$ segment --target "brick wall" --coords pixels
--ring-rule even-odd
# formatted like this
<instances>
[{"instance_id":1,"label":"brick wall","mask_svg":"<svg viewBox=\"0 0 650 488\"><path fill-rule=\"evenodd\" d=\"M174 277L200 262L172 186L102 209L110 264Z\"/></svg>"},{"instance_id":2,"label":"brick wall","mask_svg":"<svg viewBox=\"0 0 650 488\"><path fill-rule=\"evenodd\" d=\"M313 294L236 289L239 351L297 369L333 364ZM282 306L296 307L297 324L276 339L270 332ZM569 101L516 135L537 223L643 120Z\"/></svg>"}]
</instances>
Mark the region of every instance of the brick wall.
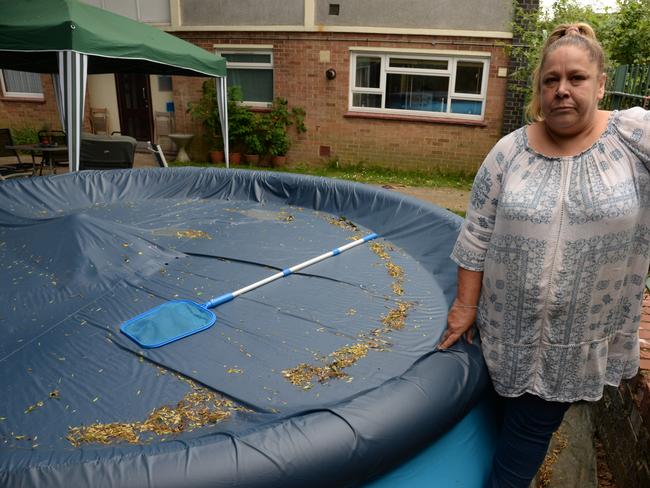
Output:
<instances>
[{"instance_id":1,"label":"brick wall","mask_svg":"<svg viewBox=\"0 0 650 488\"><path fill-rule=\"evenodd\" d=\"M294 138L294 144L289 154L290 161L323 164L330 158L335 158L344 163L364 162L408 169L432 169L474 172L500 135L506 87L505 79L496 77L497 67L506 67L508 62L502 42L492 39L435 38L437 48L491 52L491 57L485 122L477 125L352 116L347 114L348 108L350 59L349 48L353 46L366 46L432 49L432 38L428 36L287 33L186 32L178 35L212 52L214 44L273 44L275 96L287 97L290 106L302 106L306 111L306 133ZM200 126L186 115L187 103L200 97L201 80L177 77L174 81L177 131L200 131ZM334 80L327 80L324 72L329 68L334 68L338 74ZM320 51L329 51L331 62L320 63ZM330 157L320 156L324 149L328 149Z\"/></svg>"},{"instance_id":2,"label":"brick wall","mask_svg":"<svg viewBox=\"0 0 650 488\"><path fill-rule=\"evenodd\" d=\"M50 129L60 129L60 123L54 95L52 80L50 75L41 75L44 94L44 100L35 101L29 100L8 98L0 96L0 127L19 128L28 128L41 129L47 124Z\"/></svg>"}]
</instances>

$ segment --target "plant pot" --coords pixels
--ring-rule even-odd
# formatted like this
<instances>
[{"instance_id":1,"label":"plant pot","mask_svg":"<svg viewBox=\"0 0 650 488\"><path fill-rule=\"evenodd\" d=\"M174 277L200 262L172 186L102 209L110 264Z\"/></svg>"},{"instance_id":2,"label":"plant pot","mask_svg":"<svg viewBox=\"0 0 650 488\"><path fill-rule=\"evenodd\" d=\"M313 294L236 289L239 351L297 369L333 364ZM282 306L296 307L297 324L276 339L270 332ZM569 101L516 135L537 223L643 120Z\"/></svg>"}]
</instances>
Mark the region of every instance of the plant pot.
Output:
<instances>
[{"instance_id":1,"label":"plant pot","mask_svg":"<svg viewBox=\"0 0 650 488\"><path fill-rule=\"evenodd\" d=\"M278 156L273 156L272 161L272 166L275 167L282 167L286 165L287 160L287 156L285 155L276 155Z\"/></svg>"},{"instance_id":2,"label":"plant pot","mask_svg":"<svg viewBox=\"0 0 650 488\"><path fill-rule=\"evenodd\" d=\"M216 150L214 150L209 152L210 160L213 163L220 163L224 162L224 151Z\"/></svg>"},{"instance_id":3,"label":"plant pot","mask_svg":"<svg viewBox=\"0 0 650 488\"><path fill-rule=\"evenodd\" d=\"M233 152L229 154L229 162L232 164L240 164L241 162L241 153L235 152Z\"/></svg>"},{"instance_id":4,"label":"plant pot","mask_svg":"<svg viewBox=\"0 0 650 488\"><path fill-rule=\"evenodd\" d=\"M257 154L244 154L244 158L246 162L247 163L251 165L257 165L259 164L260 156Z\"/></svg>"},{"instance_id":5,"label":"plant pot","mask_svg":"<svg viewBox=\"0 0 650 488\"><path fill-rule=\"evenodd\" d=\"M272 165L272 156L270 155L261 155L259 161L259 166L262 167L271 167Z\"/></svg>"}]
</instances>

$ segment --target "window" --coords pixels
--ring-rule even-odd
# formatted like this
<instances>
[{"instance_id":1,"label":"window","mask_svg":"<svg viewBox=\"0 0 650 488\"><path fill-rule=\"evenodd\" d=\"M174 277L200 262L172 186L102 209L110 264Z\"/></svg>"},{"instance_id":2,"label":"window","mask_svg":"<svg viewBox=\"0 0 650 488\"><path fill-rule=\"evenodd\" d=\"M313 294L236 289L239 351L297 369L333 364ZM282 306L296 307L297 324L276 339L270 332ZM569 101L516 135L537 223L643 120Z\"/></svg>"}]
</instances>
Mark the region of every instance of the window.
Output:
<instances>
[{"instance_id":1,"label":"window","mask_svg":"<svg viewBox=\"0 0 650 488\"><path fill-rule=\"evenodd\" d=\"M238 86L242 89L244 103L248 105L266 107L273 102L273 55L271 49L249 48L235 48L229 46L225 48L217 49L217 53L227 60L227 87Z\"/></svg>"},{"instance_id":2,"label":"window","mask_svg":"<svg viewBox=\"0 0 650 488\"><path fill-rule=\"evenodd\" d=\"M350 110L354 111L399 114L439 116L473 120L481 120L484 113L489 59L480 57L394 53L351 52L351 87Z\"/></svg>"},{"instance_id":3,"label":"window","mask_svg":"<svg viewBox=\"0 0 650 488\"><path fill-rule=\"evenodd\" d=\"M171 24L171 12L169 0L81 0L86 3L141 22L160 24Z\"/></svg>"},{"instance_id":4,"label":"window","mask_svg":"<svg viewBox=\"0 0 650 488\"><path fill-rule=\"evenodd\" d=\"M168 75L159 75L158 78L158 91L163 92L172 92L173 88L172 77Z\"/></svg>"},{"instance_id":5,"label":"window","mask_svg":"<svg viewBox=\"0 0 650 488\"><path fill-rule=\"evenodd\" d=\"M39 100L43 99L43 92L40 74L36 73L8 70L0 70L0 83L4 96L9 97L38 99Z\"/></svg>"}]
</instances>

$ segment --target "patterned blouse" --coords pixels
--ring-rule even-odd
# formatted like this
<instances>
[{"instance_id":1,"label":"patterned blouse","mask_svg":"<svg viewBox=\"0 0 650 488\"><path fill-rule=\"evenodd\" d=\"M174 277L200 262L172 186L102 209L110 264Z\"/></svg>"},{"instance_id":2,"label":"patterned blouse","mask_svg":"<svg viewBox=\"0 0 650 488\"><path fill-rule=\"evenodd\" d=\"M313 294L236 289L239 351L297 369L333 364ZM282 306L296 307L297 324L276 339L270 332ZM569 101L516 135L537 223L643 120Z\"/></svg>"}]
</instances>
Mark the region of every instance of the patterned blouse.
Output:
<instances>
[{"instance_id":1,"label":"patterned blouse","mask_svg":"<svg viewBox=\"0 0 650 488\"><path fill-rule=\"evenodd\" d=\"M553 401L599 400L605 384L618 385L622 378L632 378L640 367L638 331L644 283L650 261L650 112L637 108L611 113L606 130L590 148L573 157L548 157L534 151L528 144L526 126L500 139L477 172L466 217L451 257L461 268L484 272L477 320L485 359L496 390L501 396L514 397L528 392Z\"/></svg>"}]
</instances>

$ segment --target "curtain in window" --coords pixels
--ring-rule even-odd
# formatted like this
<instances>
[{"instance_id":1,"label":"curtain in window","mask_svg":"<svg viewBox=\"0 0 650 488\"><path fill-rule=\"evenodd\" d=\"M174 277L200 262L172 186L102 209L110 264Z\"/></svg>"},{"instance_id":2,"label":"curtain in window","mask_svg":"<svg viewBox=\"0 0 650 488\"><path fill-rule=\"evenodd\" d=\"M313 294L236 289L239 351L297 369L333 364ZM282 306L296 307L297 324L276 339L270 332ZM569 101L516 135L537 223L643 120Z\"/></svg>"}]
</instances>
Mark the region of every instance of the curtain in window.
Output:
<instances>
[{"instance_id":1,"label":"curtain in window","mask_svg":"<svg viewBox=\"0 0 650 488\"><path fill-rule=\"evenodd\" d=\"M227 72L228 86L240 86L243 93L243 100L247 102L266 102L271 103L273 100L273 74L272 70L264 69L236 69L228 68Z\"/></svg>"},{"instance_id":2,"label":"curtain in window","mask_svg":"<svg viewBox=\"0 0 650 488\"><path fill-rule=\"evenodd\" d=\"M3 72L4 81L7 92L26 93L42 94L43 92L40 75L38 73L34 73L10 70L5 69Z\"/></svg>"}]
</instances>

